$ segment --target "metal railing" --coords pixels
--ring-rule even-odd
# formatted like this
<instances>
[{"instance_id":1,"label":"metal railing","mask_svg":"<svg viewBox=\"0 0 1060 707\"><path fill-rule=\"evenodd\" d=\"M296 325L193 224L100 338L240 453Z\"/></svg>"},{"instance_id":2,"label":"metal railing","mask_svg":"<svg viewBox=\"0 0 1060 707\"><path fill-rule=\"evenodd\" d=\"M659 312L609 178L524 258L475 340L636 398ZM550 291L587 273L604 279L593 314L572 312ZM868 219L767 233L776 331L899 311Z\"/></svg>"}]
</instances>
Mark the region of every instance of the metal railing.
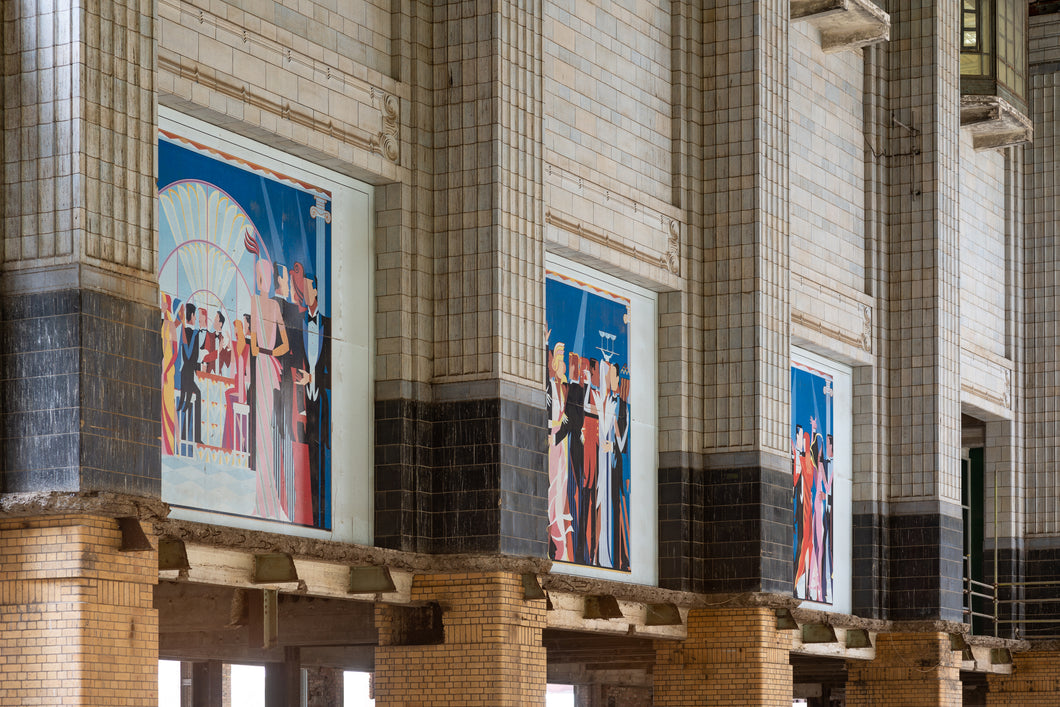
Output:
<instances>
[{"instance_id":1,"label":"metal railing","mask_svg":"<svg viewBox=\"0 0 1060 707\"><path fill-rule=\"evenodd\" d=\"M992 583L972 578L971 536L968 532L968 525L972 517L970 502L962 499L962 518L965 523L962 585L963 595L964 623L970 626L974 634L983 635L992 631L994 637L1021 638L1033 640L1060 640L1060 579L1001 582L999 572L999 498L998 481L996 473L993 479L993 572ZM962 488L971 488L971 458L967 464L962 464Z\"/></svg>"},{"instance_id":2,"label":"metal railing","mask_svg":"<svg viewBox=\"0 0 1060 707\"><path fill-rule=\"evenodd\" d=\"M1004 582L987 583L971 579L966 574L963 580L964 608L964 622L973 628L973 632L983 634L977 630L976 618L992 626L992 635L1035 640L1060 640L1060 580ZM1046 607L1056 607L1050 610L1042 610Z\"/></svg>"},{"instance_id":3,"label":"metal railing","mask_svg":"<svg viewBox=\"0 0 1060 707\"><path fill-rule=\"evenodd\" d=\"M987 583L972 579L966 569L964 580L964 609L965 623L975 627L975 619L979 618L993 625L993 636L999 636L999 628L1000 602L997 584ZM966 555L965 561L966 567L970 559ZM982 610L985 604L986 611Z\"/></svg>"},{"instance_id":4,"label":"metal railing","mask_svg":"<svg viewBox=\"0 0 1060 707\"><path fill-rule=\"evenodd\" d=\"M998 583L998 589L1008 588L1012 598L1000 600L999 605L1007 608L999 614L997 621L998 626L1015 626L1013 633L1019 637L1037 640L1047 640L1060 639L1060 581L1053 580Z\"/></svg>"}]
</instances>

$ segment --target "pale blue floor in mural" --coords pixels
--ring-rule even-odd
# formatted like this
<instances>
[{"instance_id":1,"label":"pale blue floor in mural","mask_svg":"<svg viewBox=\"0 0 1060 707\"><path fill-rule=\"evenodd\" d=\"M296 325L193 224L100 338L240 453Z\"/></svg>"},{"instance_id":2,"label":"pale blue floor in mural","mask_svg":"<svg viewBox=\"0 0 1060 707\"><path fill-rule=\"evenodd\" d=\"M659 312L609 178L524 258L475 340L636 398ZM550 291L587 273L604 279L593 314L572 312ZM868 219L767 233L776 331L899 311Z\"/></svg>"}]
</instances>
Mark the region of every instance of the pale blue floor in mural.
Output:
<instances>
[{"instance_id":1,"label":"pale blue floor in mural","mask_svg":"<svg viewBox=\"0 0 1060 707\"><path fill-rule=\"evenodd\" d=\"M168 456L163 458L162 500L173 504L244 516L253 516L256 497L255 472L248 468L237 468L209 463L198 462L186 457Z\"/></svg>"}]
</instances>

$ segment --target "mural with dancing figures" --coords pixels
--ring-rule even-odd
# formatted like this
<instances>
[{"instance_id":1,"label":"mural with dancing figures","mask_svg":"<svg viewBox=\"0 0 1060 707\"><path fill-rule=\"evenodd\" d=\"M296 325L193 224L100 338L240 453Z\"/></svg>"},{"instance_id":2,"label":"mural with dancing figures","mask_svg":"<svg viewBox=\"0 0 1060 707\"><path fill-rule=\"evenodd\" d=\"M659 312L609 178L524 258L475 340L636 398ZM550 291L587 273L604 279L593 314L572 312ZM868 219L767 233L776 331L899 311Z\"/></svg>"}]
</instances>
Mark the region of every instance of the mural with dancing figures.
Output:
<instances>
[{"instance_id":1,"label":"mural with dancing figures","mask_svg":"<svg viewBox=\"0 0 1060 707\"><path fill-rule=\"evenodd\" d=\"M793 362L791 372L793 501L794 520L793 535L793 562L794 594L798 598L829 604L834 602L833 534L834 422L833 400L836 394L832 375L801 363Z\"/></svg>"},{"instance_id":2,"label":"mural with dancing figures","mask_svg":"<svg viewBox=\"0 0 1060 707\"><path fill-rule=\"evenodd\" d=\"M180 506L324 529L331 528L331 310L330 305L331 195L327 190L162 130L158 148L159 258L162 355L162 499Z\"/></svg>"},{"instance_id":3,"label":"mural with dancing figures","mask_svg":"<svg viewBox=\"0 0 1060 707\"><path fill-rule=\"evenodd\" d=\"M549 461L548 519L549 555L554 560L627 572L630 568L631 421L630 410L630 300L588 283L549 270L546 274L546 302L547 338L546 407L549 423Z\"/></svg>"}]
</instances>

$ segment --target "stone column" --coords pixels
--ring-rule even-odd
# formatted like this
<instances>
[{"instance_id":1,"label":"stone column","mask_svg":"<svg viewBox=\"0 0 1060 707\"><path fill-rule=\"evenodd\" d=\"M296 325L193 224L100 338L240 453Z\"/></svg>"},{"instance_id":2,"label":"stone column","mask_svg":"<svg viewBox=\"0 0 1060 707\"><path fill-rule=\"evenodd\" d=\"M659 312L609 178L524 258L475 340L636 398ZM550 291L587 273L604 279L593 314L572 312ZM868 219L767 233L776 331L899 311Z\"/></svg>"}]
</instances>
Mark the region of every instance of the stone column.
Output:
<instances>
[{"instance_id":1,"label":"stone column","mask_svg":"<svg viewBox=\"0 0 1060 707\"><path fill-rule=\"evenodd\" d=\"M542 642L542 632L546 623L545 600L524 600L521 577L515 573L492 572L444 575L416 576L413 586L413 601L438 603L443 611L444 641L433 645L398 645L402 640L393 610L383 604L376 609L380 643L375 654L374 690L377 707L432 707L452 704L454 700L469 707L521 707L544 704L546 680L546 652Z\"/></svg>"},{"instance_id":2,"label":"stone column","mask_svg":"<svg viewBox=\"0 0 1060 707\"><path fill-rule=\"evenodd\" d=\"M157 556L155 550L121 551L122 534L115 518L77 513L63 515L0 518L0 651L5 669L0 670L0 705L73 704L89 707L111 707L117 704L146 707L158 704L158 624L152 596L157 579Z\"/></svg>"},{"instance_id":3,"label":"stone column","mask_svg":"<svg viewBox=\"0 0 1060 707\"><path fill-rule=\"evenodd\" d=\"M791 560L790 359L788 119L788 38L791 14L788 0L769 0L753 3L722 0L704 10L704 134L703 145L705 328L704 468L690 475L689 503L701 507L703 561L697 569L705 574L692 584L697 589L709 591L771 591L790 594L792 582ZM710 574L724 564L725 577Z\"/></svg>"},{"instance_id":4,"label":"stone column","mask_svg":"<svg viewBox=\"0 0 1060 707\"><path fill-rule=\"evenodd\" d=\"M10 3L4 10L4 202L2 272L0 280L0 333L6 343L0 373L7 435L0 485L4 492L51 490L104 490L158 497L160 490L160 322L156 271L155 162L156 126L154 8L150 0L113 0L97 3Z\"/></svg>"},{"instance_id":5,"label":"stone column","mask_svg":"<svg viewBox=\"0 0 1060 707\"><path fill-rule=\"evenodd\" d=\"M542 139L542 10L540 0L524 3L436 2L431 27L433 150L432 251L434 312L428 322L434 340L429 369L412 381L391 380L381 386L376 426L381 479L378 535L387 546L431 552L500 552L536 556L546 555L546 478L544 453L544 275ZM424 518L411 518L413 508L422 509Z\"/></svg>"},{"instance_id":6,"label":"stone column","mask_svg":"<svg viewBox=\"0 0 1060 707\"><path fill-rule=\"evenodd\" d=\"M889 204L887 160L877 156L878 147L889 133L890 114L887 103L887 44L864 46L863 121L866 145L865 210L865 291L875 298L874 308L866 311L866 341L876 358L876 365L853 368L853 432L854 474L852 496L852 611L862 617L882 618L886 610L887 544L885 516L886 490L880 478L889 466L887 429L888 411L887 381L889 371L886 322L888 318L887 290L890 277L887 257Z\"/></svg>"},{"instance_id":7,"label":"stone column","mask_svg":"<svg viewBox=\"0 0 1060 707\"><path fill-rule=\"evenodd\" d=\"M722 704L734 706L790 707L792 703L792 670L789 660L792 633L777 630L774 610L765 607L735 608L721 607L717 609L695 609L689 612L687 639L679 643L658 641L654 678L654 704L658 707L689 707L706 704Z\"/></svg>"},{"instance_id":8,"label":"stone column","mask_svg":"<svg viewBox=\"0 0 1060 707\"><path fill-rule=\"evenodd\" d=\"M704 24L702 3L686 0L671 3L672 56L674 200L686 219L688 236L682 245L681 263L688 266L683 290L660 294L659 365L660 376L659 405L659 582L670 589L691 590L701 585L704 575L703 518L692 495L702 469L704 388L706 374L701 343L703 337L705 261L703 247L705 232L704 160L702 147L707 133L703 81Z\"/></svg>"},{"instance_id":9,"label":"stone column","mask_svg":"<svg viewBox=\"0 0 1060 707\"><path fill-rule=\"evenodd\" d=\"M337 668L317 667L307 668L308 686L307 707L341 707L344 703L344 686L343 671Z\"/></svg>"},{"instance_id":10,"label":"stone column","mask_svg":"<svg viewBox=\"0 0 1060 707\"><path fill-rule=\"evenodd\" d=\"M393 57L397 79L410 88L409 105L403 105L402 160L409 167L407 179L376 188L377 213L375 250L376 254L375 475L375 543L380 546L409 551L426 551L433 540L429 513L417 513L417 509L431 507L433 456L431 447L433 326L434 239L433 202L435 151L434 73L432 40L434 8L424 0L395 0L391 4Z\"/></svg>"},{"instance_id":11,"label":"stone column","mask_svg":"<svg viewBox=\"0 0 1060 707\"><path fill-rule=\"evenodd\" d=\"M889 509L889 606L892 618L961 620L962 541L960 452L961 438L958 207L959 78L957 61L959 30L956 4L901 0L890 5L892 31L890 44L888 96L891 119L886 135L889 160L888 288L879 294L888 300L887 342L890 375L888 411Z\"/></svg>"},{"instance_id":12,"label":"stone column","mask_svg":"<svg viewBox=\"0 0 1060 707\"><path fill-rule=\"evenodd\" d=\"M962 703L962 688L960 678L960 652L951 650L949 635L945 633L908 633L904 634L880 634L877 638L875 659L871 661L848 661L848 676L846 688L847 706L854 707L888 704L900 704L907 707L959 707Z\"/></svg>"},{"instance_id":13,"label":"stone column","mask_svg":"<svg viewBox=\"0 0 1060 707\"><path fill-rule=\"evenodd\" d=\"M1012 585L1023 580L1024 534L1024 495L1022 479L1024 475L1023 453L1022 416L1017 412L1017 421L991 421L986 424L984 491L985 503L983 530L984 546L983 551L984 583L1006 585L997 587L999 601L1007 603L999 604L997 620L1007 622L998 624L998 636L1010 638L1016 637L1019 624L1010 622L1020 620L1024 609L1019 605L1006 602L1022 597L1022 591ZM989 601L979 599L979 611L994 612ZM993 634L993 624L984 621L984 628Z\"/></svg>"},{"instance_id":14,"label":"stone column","mask_svg":"<svg viewBox=\"0 0 1060 707\"><path fill-rule=\"evenodd\" d=\"M1027 327L1025 341L1026 498L1024 579L1054 584L1027 588L1027 638L1057 634L1058 624L1034 624L1033 619L1060 619L1060 606L1041 602L1035 600L1055 597L1060 575L1060 509L1054 501L1060 484L1060 413L1054 395L1060 383L1060 336L1057 325L1060 318L1056 294L1060 289L1060 227L1060 164L1057 160L1058 128L1055 107L1060 100L1060 50L1055 41L1060 23L1060 13L1054 3L1034 2L1030 5L1029 41L1030 51L1029 101L1035 140L1026 149L1025 189L1026 227L1024 254L1026 265L1025 307Z\"/></svg>"},{"instance_id":15,"label":"stone column","mask_svg":"<svg viewBox=\"0 0 1060 707\"><path fill-rule=\"evenodd\" d=\"M161 349L156 271L155 164L155 9L149 0L112 0L94 3L17 2L3 5L3 207L0 291L0 394L4 433L0 485L5 501L0 531L0 651L6 668L0 673L0 704L157 705L158 644L153 589L157 581L157 559L154 550L121 551L123 536L113 515L97 512L108 492L157 498L160 494ZM17 498L18 492L68 492L63 494ZM132 520L140 515L137 501L122 512Z\"/></svg>"}]
</instances>

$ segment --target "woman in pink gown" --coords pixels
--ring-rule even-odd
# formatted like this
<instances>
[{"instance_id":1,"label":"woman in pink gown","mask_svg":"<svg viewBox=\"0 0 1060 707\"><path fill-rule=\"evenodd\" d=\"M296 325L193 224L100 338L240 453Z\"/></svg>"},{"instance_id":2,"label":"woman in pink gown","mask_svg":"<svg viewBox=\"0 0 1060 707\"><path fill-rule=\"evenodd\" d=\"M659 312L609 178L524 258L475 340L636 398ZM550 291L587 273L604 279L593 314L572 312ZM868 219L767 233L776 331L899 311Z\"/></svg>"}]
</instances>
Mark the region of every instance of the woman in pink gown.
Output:
<instances>
[{"instance_id":1,"label":"woman in pink gown","mask_svg":"<svg viewBox=\"0 0 1060 707\"><path fill-rule=\"evenodd\" d=\"M274 470L277 463L273 442L274 410L281 373L279 358L289 350L286 330L278 302L270 297L273 267L269 260L260 257L255 264L257 292L255 297L251 322L251 355L255 357L255 408L257 495L255 515L271 519L289 520L281 507L275 484Z\"/></svg>"},{"instance_id":2,"label":"woman in pink gown","mask_svg":"<svg viewBox=\"0 0 1060 707\"><path fill-rule=\"evenodd\" d=\"M555 548L555 560L570 561L569 544L571 514L567 505L567 494L569 467L569 433L565 409L568 383L564 358L565 346L559 342L555 347L551 363L552 375L547 382L546 397L549 410L549 481L548 504L549 530L551 541Z\"/></svg>"}]
</instances>

